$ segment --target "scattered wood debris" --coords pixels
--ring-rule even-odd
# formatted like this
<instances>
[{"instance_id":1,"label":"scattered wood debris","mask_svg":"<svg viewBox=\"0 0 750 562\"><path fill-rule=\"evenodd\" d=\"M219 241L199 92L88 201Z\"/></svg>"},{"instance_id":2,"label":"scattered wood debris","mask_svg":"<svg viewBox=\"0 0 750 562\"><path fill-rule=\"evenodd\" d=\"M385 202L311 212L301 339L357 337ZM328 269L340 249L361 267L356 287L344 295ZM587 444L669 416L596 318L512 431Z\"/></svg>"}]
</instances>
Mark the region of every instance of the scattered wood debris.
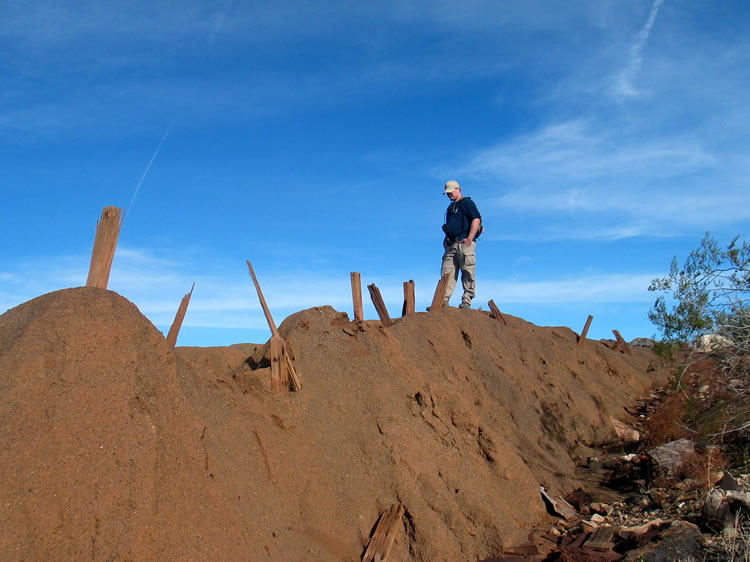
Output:
<instances>
[{"instance_id":1,"label":"scattered wood debris","mask_svg":"<svg viewBox=\"0 0 750 562\"><path fill-rule=\"evenodd\" d=\"M372 537L362 558L362 562L374 562L387 561L388 557L405 510L403 504L393 504L389 509L381 515Z\"/></svg>"},{"instance_id":2,"label":"scattered wood debris","mask_svg":"<svg viewBox=\"0 0 750 562\"><path fill-rule=\"evenodd\" d=\"M576 519L577 515L576 509L565 500L559 497L553 497L547 492L543 486L540 486L540 490L543 498L552 509L554 513L569 521Z\"/></svg>"}]
</instances>

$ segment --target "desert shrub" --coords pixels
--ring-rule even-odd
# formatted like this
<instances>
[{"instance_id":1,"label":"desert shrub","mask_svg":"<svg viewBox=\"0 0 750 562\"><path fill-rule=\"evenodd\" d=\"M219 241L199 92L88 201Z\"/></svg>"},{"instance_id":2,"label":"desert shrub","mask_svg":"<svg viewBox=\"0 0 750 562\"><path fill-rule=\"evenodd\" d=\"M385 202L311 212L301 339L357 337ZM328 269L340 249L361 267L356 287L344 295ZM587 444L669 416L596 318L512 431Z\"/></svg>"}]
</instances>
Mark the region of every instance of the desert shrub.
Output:
<instances>
[{"instance_id":1,"label":"desert shrub","mask_svg":"<svg viewBox=\"0 0 750 562\"><path fill-rule=\"evenodd\" d=\"M663 343L688 343L701 334L718 333L725 337L738 352L748 353L748 338L750 330L750 246L745 242L739 243L737 237L731 241L726 250L722 250L708 232L698 248L691 252L681 268L676 257L672 260L669 275L652 280L648 291L664 293L658 296L649 314L650 319L660 331Z\"/></svg>"},{"instance_id":2,"label":"desert shrub","mask_svg":"<svg viewBox=\"0 0 750 562\"><path fill-rule=\"evenodd\" d=\"M693 480L700 489L707 491L713 486L715 482L720 476L721 471L727 467L727 462L722 453L717 447L709 447L701 451L696 451L686 456L677 471L677 474L680 478Z\"/></svg>"},{"instance_id":3,"label":"desert shrub","mask_svg":"<svg viewBox=\"0 0 750 562\"><path fill-rule=\"evenodd\" d=\"M681 394L676 394L669 397L645 422L646 436L647 442L651 445L658 445L684 437L692 437L689 430L686 429L684 421L688 414L688 410L686 406L687 400L685 396Z\"/></svg>"},{"instance_id":4,"label":"desert shrub","mask_svg":"<svg viewBox=\"0 0 750 562\"><path fill-rule=\"evenodd\" d=\"M673 342L656 340L652 346L652 351L658 356L668 362L672 362L676 359L678 351L683 348L683 345L677 342Z\"/></svg>"},{"instance_id":5,"label":"desert shrub","mask_svg":"<svg viewBox=\"0 0 750 562\"><path fill-rule=\"evenodd\" d=\"M652 280L649 290L660 293L649 313L649 317L662 334L653 349L656 353L679 364L674 379L674 391L683 394L682 411L680 416L673 405L666 415L675 417L674 423L689 427L694 438L708 442L743 439L745 433L750 433L750 334L750 245L736 238L723 250L708 232L698 247L690 253L681 267L674 257L668 276ZM715 360L711 380L711 397L698 401L689 387L683 384L683 374L698 363L705 354L692 352L688 346L696 337L709 334L716 345L709 346L709 355ZM664 435L680 432L669 431L664 427L659 430Z\"/></svg>"}]
</instances>

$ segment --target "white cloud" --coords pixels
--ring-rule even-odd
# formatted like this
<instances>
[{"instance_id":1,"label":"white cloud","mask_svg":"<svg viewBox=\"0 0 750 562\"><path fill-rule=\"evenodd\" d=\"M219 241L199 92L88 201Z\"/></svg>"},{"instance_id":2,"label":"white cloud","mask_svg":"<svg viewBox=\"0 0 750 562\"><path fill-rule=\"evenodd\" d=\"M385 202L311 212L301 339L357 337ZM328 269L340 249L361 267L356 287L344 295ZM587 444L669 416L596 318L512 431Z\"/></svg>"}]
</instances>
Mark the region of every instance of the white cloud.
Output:
<instances>
[{"instance_id":1,"label":"white cloud","mask_svg":"<svg viewBox=\"0 0 750 562\"><path fill-rule=\"evenodd\" d=\"M263 329L266 323L252 280L246 271L218 269L214 275L193 274L168 259L161 260L154 251L131 248L116 256L108 288L131 300L155 325L170 326L183 296L196 282L184 325L196 328ZM503 295L503 302L532 304L547 303L610 302L642 301L645 288L655 275L603 274L556 280L482 280L482 294ZM349 276L338 278L314 272L273 271L265 273L257 272L263 293L278 326L287 315L308 308L328 305L351 314L351 289ZM0 277L0 307L4 310L51 291L86 284L82 257L46 258L37 262L26 262L16 271ZM377 285L392 315L399 315L403 298L403 281L394 277L382 276L363 280L363 297L367 317L376 319L377 315L370 301L367 285L371 283ZM417 303L421 309L431 302L437 281L432 275L415 277ZM11 279L36 280L33 284L15 285Z\"/></svg>"},{"instance_id":2,"label":"white cloud","mask_svg":"<svg viewBox=\"0 0 750 562\"><path fill-rule=\"evenodd\" d=\"M553 280L507 280L503 281L489 280L482 281L482 291L488 294L499 295L505 303L536 305L540 304L613 303L636 302L641 303L653 301L653 297L647 290L650 281L658 276L658 274L601 274Z\"/></svg>"},{"instance_id":3,"label":"white cloud","mask_svg":"<svg viewBox=\"0 0 750 562\"><path fill-rule=\"evenodd\" d=\"M750 219L750 193L743 180L750 172L750 162L733 149L706 148L711 141L686 134L639 135L635 132L591 120L579 119L548 125L537 131L508 139L469 157L461 173L486 185L484 196L497 206L489 209L488 223L507 223L520 217L534 217L542 222L541 228L535 220L533 233L522 227L506 237L526 239L619 239L637 236L678 236L687 228L711 229L718 225L730 226Z\"/></svg>"},{"instance_id":4,"label":"white cloud","mask_svg":"<svg viewBox=\"0 0 750 562\"><path fill-rule=\"evenodd\" d=\"M667 178L699 171L715 165L717 159L691 138L676 136L649 138L618 138L620 131L614 130L608 133L606 127L583 119L549 124L539 130L504 141L489 149L483 150L472 156L463 171L468 175L496 177L534 185L563 180L579 184L610 177L618 181L622 178Z\"/></svg>"},{"instance_id":5,"label":"white cloud","mask_svg":"<svg viewBox=\"0 0 750 562\"><path fill-rule=\"evenodd\" d=\"M634 84L642 65L643 57L643 53L662 4L664 0L654 0L646 22L639 34L638 39L631 49L627 66L617 75L615 86L615 95L619 98L635 97L640 93Z\"/></svg>"}]
</instances>

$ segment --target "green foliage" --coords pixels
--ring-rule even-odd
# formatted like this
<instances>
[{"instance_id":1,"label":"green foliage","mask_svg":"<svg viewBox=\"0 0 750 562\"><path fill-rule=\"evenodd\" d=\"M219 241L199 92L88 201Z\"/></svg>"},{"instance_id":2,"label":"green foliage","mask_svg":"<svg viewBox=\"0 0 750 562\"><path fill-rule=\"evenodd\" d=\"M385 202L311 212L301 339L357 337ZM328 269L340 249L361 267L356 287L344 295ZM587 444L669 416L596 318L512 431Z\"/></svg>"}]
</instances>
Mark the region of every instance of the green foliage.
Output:
<instances>
[{"instance_id":1,"label":"green foliage","mask_svg":"<svg viewBox=\"0 0 750 562\"><path fill-rule=\"evenodd\" d=\"M750 326L750 247L747 242L739 242L736 236L725 250L721 249L710 233L706 233L699 247L691 252L680 269L676 256L672 262L669 273L666 277L653 279L648 290L667 294L658 296L653 307L649 312L649 318L659 329L665 343L688 342L700 334L718 332L744 347L747 343Z\"/></svg>"},{"instance_id":2,"label":"green foliage","mask_svg":"<svg viewBox=\"0 0 750 562\"><path fill-rule=\"evenodd\" d=\"M676 352L682 347L680 343L665 341L654 341L651 349L659 357L668 362L673 362L676 358Z\"/></svg>"}]
</instances>

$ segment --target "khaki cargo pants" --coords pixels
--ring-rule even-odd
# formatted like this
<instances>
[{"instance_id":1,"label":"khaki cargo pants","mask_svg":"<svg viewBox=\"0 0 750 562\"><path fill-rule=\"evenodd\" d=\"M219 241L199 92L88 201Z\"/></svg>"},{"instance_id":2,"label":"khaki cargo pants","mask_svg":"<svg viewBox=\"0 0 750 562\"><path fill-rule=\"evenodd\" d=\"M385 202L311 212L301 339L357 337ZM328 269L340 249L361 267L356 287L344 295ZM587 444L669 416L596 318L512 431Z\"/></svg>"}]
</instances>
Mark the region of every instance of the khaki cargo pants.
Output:
<instances>
[{"instance_id":1,"label":"khaki cargo pants","mask_svg":"<svg viewBox=\"0 0 750 562\"><path fill-rule=\"evenodd\" d=\"M476 242L474 241L468 246L460 242L455 242L448 246L444 240L444 252L442 262L441 277L450 274L443 302L443 306L447 306L456 286L459 270L461 273L461 278L463 289L462 304L471 305L471 302L475 295L475 290Z\"/></svg>"}]
</instances>

